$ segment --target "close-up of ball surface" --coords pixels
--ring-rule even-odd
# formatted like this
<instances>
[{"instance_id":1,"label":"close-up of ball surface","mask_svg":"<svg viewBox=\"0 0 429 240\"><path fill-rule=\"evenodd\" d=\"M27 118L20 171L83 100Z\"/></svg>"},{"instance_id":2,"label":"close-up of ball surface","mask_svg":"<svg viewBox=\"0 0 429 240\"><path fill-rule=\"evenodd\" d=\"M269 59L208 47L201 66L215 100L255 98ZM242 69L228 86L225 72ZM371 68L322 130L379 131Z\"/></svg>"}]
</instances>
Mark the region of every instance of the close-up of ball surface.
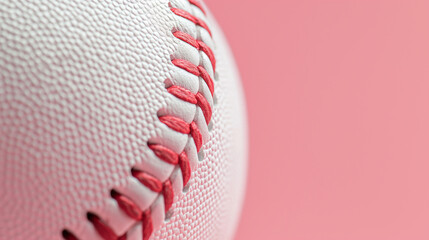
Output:
<instances>
[{"instance_id":1,"label":"close-up of ball surface","mask_svg":"<svg viewBox=\"0 0 429 240\"><path fill-rule=\"evenodd\" d=\"M24 1L0 0L0 239L26 240L55 239L63 240L220 239L232 239L239 219L244 194L247 164L247 125L245 105L239 76L231 53L224 37L216 22L204 3L194 0L89 1L85 0L28 0Z\"/></svg>"}]
</instances>

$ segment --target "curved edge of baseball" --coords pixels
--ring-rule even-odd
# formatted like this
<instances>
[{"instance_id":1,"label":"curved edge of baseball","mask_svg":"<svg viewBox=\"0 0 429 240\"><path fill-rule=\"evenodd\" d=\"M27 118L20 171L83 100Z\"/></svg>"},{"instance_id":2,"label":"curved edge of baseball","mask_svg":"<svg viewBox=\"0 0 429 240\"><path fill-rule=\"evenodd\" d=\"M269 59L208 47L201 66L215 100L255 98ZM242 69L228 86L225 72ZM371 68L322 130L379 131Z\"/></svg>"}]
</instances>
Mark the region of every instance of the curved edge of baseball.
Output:
<instances>
[{"instance_id":1,"label":"curved edge of baseball","mask_svg":"<svg viewBox=\"0 0 429 240\"><path fill-rule=\"evenodd\" d=\"M209 8L205 6L206 11L214 32L214 41L224 48L218 48L218 54L221 55L224 64L228 67L224 77L231 81L231 95L231 108L234 115L232 118L232 145L231 159L232 163L231 168L232 177L231 180L232 184L230 189L230 193L233 200L231 206L232 206L231 213L232 218L225 222L224 234L222 239L232 239L235 235L241 216L247 186L248 154L248 131L247 110L242 82L234 56L227 39Z\"/></svg>"}]
</instances>

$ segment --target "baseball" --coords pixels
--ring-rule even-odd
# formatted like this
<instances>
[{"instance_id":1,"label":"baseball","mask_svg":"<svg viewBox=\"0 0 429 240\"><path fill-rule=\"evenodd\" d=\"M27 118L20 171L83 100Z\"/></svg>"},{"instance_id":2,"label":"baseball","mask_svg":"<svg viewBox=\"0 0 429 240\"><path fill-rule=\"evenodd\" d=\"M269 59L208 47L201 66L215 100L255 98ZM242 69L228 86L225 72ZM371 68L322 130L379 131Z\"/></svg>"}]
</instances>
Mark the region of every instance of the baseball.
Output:
<instances>
[{"instance_id":1,"label":"baseball","mask_svg":"<svg viewBox=\"0 0 429 240\"><path fill-rule=\"evenodd\" d=\"M49 239L70 240L231 239L239 219L245 186L247 153L247 131L245 106L241 85L232 55L222 33L206 6L198 0L145 0L141 1L97 0L0 0L0 240L42 240Z\"/></svg>"}]
</instances>

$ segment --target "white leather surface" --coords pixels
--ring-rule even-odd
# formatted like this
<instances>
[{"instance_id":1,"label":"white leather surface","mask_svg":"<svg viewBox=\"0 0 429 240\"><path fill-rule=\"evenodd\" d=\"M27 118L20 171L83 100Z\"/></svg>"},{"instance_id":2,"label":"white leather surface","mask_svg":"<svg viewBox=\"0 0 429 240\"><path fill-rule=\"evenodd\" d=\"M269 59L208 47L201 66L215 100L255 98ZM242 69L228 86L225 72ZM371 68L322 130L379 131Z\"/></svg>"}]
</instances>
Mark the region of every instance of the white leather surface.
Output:
<instances>
[{"instance_id":1,"label":"white leather surface","mask_svg":"<svg viewBox=\"0 0 429 240\"><path fill-rule=\"evenodd\" d=\"M153 239L227 239L231 237L239 213L244 185L246 150L244 107L237 75L221 33L211 18L207 18L195 7L184 0L174 0L171 4L193 13L207 22L212 31L214 42L206 31L171 13L168 0L126 1L80 1L52 0L46 1L30 0L22 1L0 0L0 190L0 239L61 239L61 231L65 227L85 239L99 239L98 235L86 218L86 211L93 211L115 226L113 230L119 234L133 226L127 239L138 239L141 235L141 226L122 214L110 197L110 190L114 188L133 197L143 207L152 204L154 221L160 223L159 230L153 234ZM194 170L187 190L172 207L173 214L167 223L163 223L164 215L163 196L157 196L145 189L139 193L133 192L139 189L130 178L131 167L143 169L162 180L170 177L175 167L159 160L147 146L148 141L163 144L178 152L185 148ZM214 50L217 61L217 72L207 71L215 80L215 105L201 80L171 64L171 56L202 64L208 70L212 66L204 54L187 47L171 34L172 29L178 29L204 41ZM158 121L157 115L166 113L182 117L189 122L196 113L198 126L207 142L199 155L205 157L199 161L195 158L195 146L188 136L173 131ZM201 90L214 108L210 132L206 126L200 109L187 105L172 97L165 89L166 82L182 86L194 92ZM181 172L172 175L175 194L181 187Z\"/></svg>"}]
</instances>

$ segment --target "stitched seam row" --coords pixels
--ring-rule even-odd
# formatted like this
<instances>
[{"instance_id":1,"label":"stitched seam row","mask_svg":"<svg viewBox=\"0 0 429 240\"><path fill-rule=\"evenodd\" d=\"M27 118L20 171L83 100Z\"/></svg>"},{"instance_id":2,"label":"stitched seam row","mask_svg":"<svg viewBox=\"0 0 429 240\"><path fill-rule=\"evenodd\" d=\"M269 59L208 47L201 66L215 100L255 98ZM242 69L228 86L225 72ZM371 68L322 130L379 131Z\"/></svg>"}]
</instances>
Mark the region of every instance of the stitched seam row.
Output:
<instances>
[{"instance_id":1,"label":"stitched seam row","mask_svg":"<svg viewBox=\"0 0 429 240\"><path fill-rule=\"evenodd\" d=\"M116 200L121 210L131 218L142 224L143 236L143 240L148 240L154 229L151 213L151 205L145 210L141 210L136 203L126 196L112 189L111 197ZM174 195L172 183L170 179L162 182L150 174L140 170L132 169L132 176L152 191L163 195L164 199L164 208L166 213L169 211L173 203ZM174 165L179 165L182 174L183 182L183 186L186 186L191 176L191 169L189 160L184 150L179 154L168 148L160 144L148 144L148 146L159 159L167 163ZM211 120L212 110L210 105L206 98L199 91L195 94L185 88L176 85L172 85L166 89L172 95L182 100L198 106L202 110L207 126ZM193 139L198 153L201 149L203 142L201 133L195 121L193 121L189 124L182 119L174 116L164 115L157 118L172 130L190 135ZM203 66L198 66L184 59L173 59L172 64L194 75L202 78L210 91L212 98L214 93L214 85L213 80ZM88 212L87 217L101 237L106 240L125 240L127 237L127 232L121 236L117 236L110 226L94 213ZM192 46L198 50L206 54L212 65L214 73L216 62L213 52L203 41L195 39L190 35L181 31L174 31L173 34L176 38L181 40ZM178 16L193 22L197 26L204 28L211 36L211 32L206 23L192 14L182 9L176 8L170 8L173 13ZM63 238L66 240L79 240L71 231L63 230ZM202 4L197 0L188 0L189 3L197 7L205 14Z\"/></svg>"}]
</instances>

